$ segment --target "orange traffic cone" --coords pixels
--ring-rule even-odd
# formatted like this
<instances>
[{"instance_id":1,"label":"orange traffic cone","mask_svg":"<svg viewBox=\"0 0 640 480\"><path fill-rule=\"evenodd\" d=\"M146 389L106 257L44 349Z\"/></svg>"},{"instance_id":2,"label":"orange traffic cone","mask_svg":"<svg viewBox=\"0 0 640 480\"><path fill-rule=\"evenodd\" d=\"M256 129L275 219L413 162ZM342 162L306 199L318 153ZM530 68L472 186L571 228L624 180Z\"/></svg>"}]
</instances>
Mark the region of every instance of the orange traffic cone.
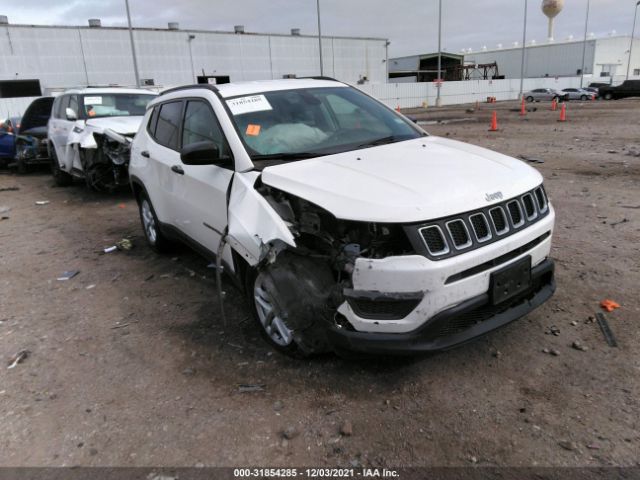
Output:
<instances>
[{"instance_id":1,"label":"orange traffic cone","mask_svg":"<svg viewBox=\"0 0 640 480\"><path fill-rule=\"evenodd\" d=\"M494 109L492 116L491 125L489 131L496 132L494 131L498 131L498 124L497 117L497 113Z\"/></svg>"},{"instance_id":2,"label":"orange traffic cone","mask_svg":"<svg viewBox=\"0 0 640 480\"><path fill-rule=\"evenodd\" d=\"M401 111L400 108L399 104L398 104L395 109L398 113L399 112Z\"/></svg>"},{"instance_id":3,"label":"orange traffic cone","mask_svg":"<svg viewBox=\"0 0 640 480\"><path fill-rule=\"evenodd\" d=\"M561 108L560 113L560 117L558 121L561 122L565 122L566 120L566 104L564 103L563 102Z\"/></svg>"},{"instance_id":4,"label":"orange traffic cone","mask_svg":"<svg viewBox=\"0 0 640 480\"><path fill-rule=\"evenodd\" d=\"M552 99L551 108L552 111L556 111L557 109L557 101L554 97L554 99Z\"/></svg>"},{"instance_id":5,"label":"orange traffic cone","mask_svg":"<svg viewBox=\"0 0 640 480\"><path fill-rule=\"evenodd\" d=\"M526 114L525 100L524 95L521 100L521 103L520 116L525 116Z\"/></svg>"}]
</instances>

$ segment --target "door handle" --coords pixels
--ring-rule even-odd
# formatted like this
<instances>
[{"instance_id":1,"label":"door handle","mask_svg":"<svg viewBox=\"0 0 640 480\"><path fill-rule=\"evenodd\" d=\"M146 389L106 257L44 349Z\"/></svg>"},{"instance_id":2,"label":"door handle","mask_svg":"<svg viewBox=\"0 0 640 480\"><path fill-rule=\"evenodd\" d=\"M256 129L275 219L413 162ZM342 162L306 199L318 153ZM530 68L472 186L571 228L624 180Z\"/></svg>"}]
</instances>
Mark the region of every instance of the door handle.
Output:
<instances>
[{"instance_id":1,"label":"door handle","mask_svg":"<svg viewBox=\"0 0 640 480\"><path fill-rule=\"evenodd\" d=\"M150 155L148 151L143 151L142 150L141 155L146 158L150 158Z\"/></svg>"},{"instance_id":2,"label":"door handle","mask_svg":"<svg viewBox=\"0 0 640 480\"><path fill-rule=\"evenodd\" d=\"M178 174L183 175L184 175L184 171L182 167L178 165L175 165L171 167L171 171Z\"/></svg>"}]
</instances>

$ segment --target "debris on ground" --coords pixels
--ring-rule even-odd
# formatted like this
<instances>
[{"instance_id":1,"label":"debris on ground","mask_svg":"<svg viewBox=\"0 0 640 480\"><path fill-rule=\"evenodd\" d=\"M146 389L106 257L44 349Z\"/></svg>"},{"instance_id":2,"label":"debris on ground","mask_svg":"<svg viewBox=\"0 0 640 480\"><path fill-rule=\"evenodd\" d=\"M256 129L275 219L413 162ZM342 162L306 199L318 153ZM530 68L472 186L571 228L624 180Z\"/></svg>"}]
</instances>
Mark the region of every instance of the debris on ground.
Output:
<instances>
[{"instance_id":1,"label":"debris on ground","mask_svg":"<svg viewBox=\"0 0 640 480\"><path fill-rule=\"evenodd\" d=\"M609 299L604 299L606 300L602 300L600 304L601 308L608 312L612 312L614 310L618 308L620 308L620 304L619 304L613 300Z\"/></svg>"},{"instance_id":2,"label":"debris on ground","mask_svg":"<svg viewBox=\"0 0 640 480\"><path fill-rule=\"evenodd\" d=\"M36 201L35 204L38 205L42 206L43 205L47 205L51 202L47 200L43 200L41 201Z\"/></svg>"},{"instance_id":3,"label":"debris on ground","mask_svg":"<svg viewBox=\"0 0 640 480\"><path fill-rule=\"evenodd\" d=\"M612 331L608 322L603 313L599 312L595 314L601 330L609 346L613 347L617 347L617 341Z\"/></svg>"},{"instance_id":4,"label":"debris on ground","mask_svg":"<svg viewBox=\"0 0 640 480\"><path fill-rule=\"evenodd\" d=\"M27 350L21 350L9 360L7 369L12 369L16 367L17 365L21 363L29 356L30 352Z\"/></svg>"},{"instance_id":5,"label":"debris on ground","mask_svg":"<svg viewBox=\"0 0 640 480\"><path fill-rule=\"evenodd\" d=\"M582 343L578 341L574 341L572 344L572 348L573 348L580 351L587 351L588 349L588 347L582 344Z\"/></svg>"},{"instance_id":6,"label":"debris on ground","mask_svg":"<svg viewBox=\"0 0 640 480\"><path fill-rule=\"evenodd\" d=\"M85 288L86 290L90 290L94 288L95 288L96 285L95 284L91 284L86 287Z\"/></svg>"},{"instance_id":7,"label":"debris on ground","mask_svg":"<svg viewBox=\"0 0 640 480\"><path fill-rule=\"evenodd\" d=\"M266 387L266 385L262 384L240 384L238 387L240 393L248 393L255 392L264 391Z\"/></svg>"},{"instance_id":8,"label":"debris on ground","mask_svg":"<svg viewBox=\"0 0 640 480\"><path fill-rule=\"evenodd\" d=\"M560 352L559 351L555 349L543 348L542 351L544 353L549 354L553 356L559 356L560 354Z\"/></svg>"},{"instance_id":9,"label":"debris on ground","mask_svg":"<svg viewBox=\"0 0 640 480\"><path fill-rule=\"evenodd\" d=\"M116 243L116 247L120 250L127 251L132 249L133 248L133 244L131 240L127 238L124 238L117 242Z\"/></svg>"},{"instance_id":10,"label":"debris on ground","mask_svg":"<svg viewBox=\"0 0 640 480\"><path fill-rule=\"evenodd\" d=\"M340 434L344 436L351 436L353 433L353 427L352 423L348 420L347 420L341 425L340 430Z\"/></svg>"},{"instance_id":11,"label":"debris on ground","mask_svg":"<svg viewBox=\"0 0 640 480\"><path fill-rule=\"evenodd\" d=\"M18 187L0 187L0 192L11 191L17 191L21 189Z\"/></svg>"},{"instance_id":12,"label":"debris on ground","mask_svg":"<svg viewBox=\"0 0 640 480\"><path fill-rule=\"evenodd\" d=\"M617 222L610 223L611 228L612 227L616 227L615 226L629 222L630 221L626 218L623 218L623 219Z\"/></svg>"},{"instance_id":13,"label":"debris on ground","mask_svg":"<svg viewBox=\"0 0 640 480\"><path fill-rule=\"evenodd\" d=\"M549 335L550 334L555 336L559 336L560 334L560 330L557 326L553 325L552 324L545 332L545 334Z\"/></svg>"},{"instance_id":14,"label":"debris on ground","mask_svg":"<svg viewBox=\"0 0 640 480\"><path fill-rule=\"evenodd\" d=\"M56 279L59 281L65 281L70 279L74 277L81 272L78 271L80 270L72 270L70 271L65 271L61 276Z\"/></svg>"},{"instance_id":15,"label":"debris on ground","mask_svg":"<svg viewBox=\"0 0 640 480\"><path fill-rule=\"evenodd\" d=\"M284 407L283 402L279 400L278 399L275 403L274 401L273 407L274 411L281 411Z\"/></svg>"},{"instance_id":16,"label":"debris on ground","mask_svg":"<svg viewBox=\"0 0 640 480\"><path fill-rule=\"evenodd\" d=\"M111 246L104 249L104 253L111 253L117 250L118 249L117 246L113 245L115 246Z\"/></svg>"},{"instance_id":17,"label":"debris on ground","mask_svg":"<svg viewBox=\"0 0 640 480\"><path fill-rule=\"evenodd\" d=\"M126 204L122 203L120 203L116 206L118 206L118 208L122 209L126 208Z\"/></svg>"}]
</instances>

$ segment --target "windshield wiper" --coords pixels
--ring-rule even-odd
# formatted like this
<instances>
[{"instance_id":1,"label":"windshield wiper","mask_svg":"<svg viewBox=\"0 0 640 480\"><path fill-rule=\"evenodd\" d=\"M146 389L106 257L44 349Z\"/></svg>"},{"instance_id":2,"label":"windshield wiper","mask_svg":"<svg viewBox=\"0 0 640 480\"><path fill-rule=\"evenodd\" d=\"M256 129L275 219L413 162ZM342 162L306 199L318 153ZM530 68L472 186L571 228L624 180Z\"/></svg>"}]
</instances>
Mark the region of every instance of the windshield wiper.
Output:
<instances>
[{"instance_id":1,"label":"windshield wiper","mask_svg":"<svg viewBox=\"0 0 640 480\"><path fill-rule=\"evenodd\" d=\"M390 136L384 137L376 139L360 144L356 148L358 149L363 148L383 145L393 143L402 139L403 138L393 135Z\"/></svg>"},{"instance_id":2,"label":"windshield wiper","mask_svg":"<svg viewBox=\"0 0 640 480\"><path fill-rule=\"evenodd\" d=\"M321 153L303 152L282 152L284 153L264 154L259 154L251 155L251 160L299 160L304 159L313 158L325 155Z\"/></svg>"}]
</instances>

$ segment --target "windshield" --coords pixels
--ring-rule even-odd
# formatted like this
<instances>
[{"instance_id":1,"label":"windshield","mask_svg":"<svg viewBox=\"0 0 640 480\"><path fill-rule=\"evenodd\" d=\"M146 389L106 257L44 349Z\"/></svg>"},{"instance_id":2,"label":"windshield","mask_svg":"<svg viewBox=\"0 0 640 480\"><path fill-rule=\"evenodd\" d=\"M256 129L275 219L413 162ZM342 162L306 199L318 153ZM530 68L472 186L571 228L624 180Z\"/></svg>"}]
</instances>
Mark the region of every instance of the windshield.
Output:
<instances>
[{"instance_id":1,"label":"windshield","mask_svg":"<svg viewBox=\"0 0 640 480\"><path fill-rule=\"evenodd\" d=\"M94 118L116 116L144 116L147 104L156 96L151 94L126 94L122 93L112 94L103 94L97 93L95 94L85 95L81 97L82 104L81 108L82 112L81 118Z\"/></svg>"},{"instance_id":2,"label":"windshield","mask_svg":"<svg viewBox=\"0 0 640 480\"><path fill-rule=\"evenodd\" d=\"M273 158L296 159L329 154L412 139L426 135L408 121L354 88L344 87L330 87L276 91L227 99L232 118L253 160Z\"/></svg>"}]
</instances>

